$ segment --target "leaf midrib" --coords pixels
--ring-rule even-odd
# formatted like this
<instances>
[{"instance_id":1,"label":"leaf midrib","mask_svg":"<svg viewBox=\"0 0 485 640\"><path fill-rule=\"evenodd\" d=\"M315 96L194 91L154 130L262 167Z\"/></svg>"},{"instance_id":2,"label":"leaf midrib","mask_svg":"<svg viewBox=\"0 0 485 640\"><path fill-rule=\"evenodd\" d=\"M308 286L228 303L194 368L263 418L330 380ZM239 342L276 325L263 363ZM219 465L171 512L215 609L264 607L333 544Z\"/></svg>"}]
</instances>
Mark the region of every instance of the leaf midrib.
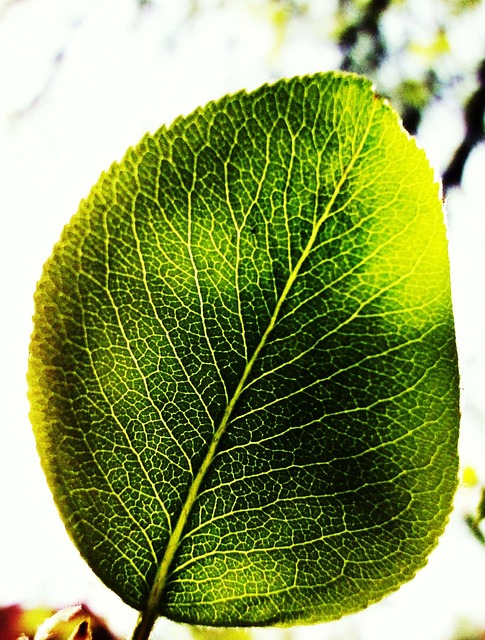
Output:
<instances>
[{"instance_id":1,"label":"leaf midrib","mask_svg":"<svg viewBox=\"0 0 485 640\"><path fill-rule=\"evenodd\" d=\"M158 615L158 606L164 590L171 565L179 545L184 530L193 506L199 494L199 490L205 476L216 454L220 441L224 434L238 400L243 392L254 365L265 345L279 317L281 309L304 263L312 250L321 227L331 214L333 206L342 188L361 153L366 142L373 122L373 118L376 108L376 101L373 101L366 128L359 144L335 188L321 217L315 224L311 235L299 259L290 274L283 290L278 300L271 318L261 339L245 368L238 384L226 407L220 423L209 446L207 453L189 489L186 500L182 507L177 523L169 540L159 567L144 611L141 615L139 623L133 635L133 640L137 640L146 637L143 632L150 629ZM316 169L320 176L321 156Z\"/></svg>"}]
</instances>

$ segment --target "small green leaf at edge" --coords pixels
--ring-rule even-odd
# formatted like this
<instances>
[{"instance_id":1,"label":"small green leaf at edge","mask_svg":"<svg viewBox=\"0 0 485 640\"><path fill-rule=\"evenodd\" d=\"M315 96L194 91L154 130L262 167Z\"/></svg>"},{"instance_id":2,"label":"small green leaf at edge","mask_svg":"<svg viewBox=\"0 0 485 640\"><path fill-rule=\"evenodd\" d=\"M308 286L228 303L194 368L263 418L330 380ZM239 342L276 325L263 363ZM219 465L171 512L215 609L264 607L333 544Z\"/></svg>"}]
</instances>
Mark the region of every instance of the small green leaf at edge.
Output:
<instances>
[{"instance_id":1,"label":"small green leaf at edge","mask_svg":"<svg viewBox=\"0 0 485 640\"><path fill-rule=\"evenodd\" d=\"M94 571L133 608L190 623L227 626L309 623L334 619L373 603L415 575L443 531L451 506L457 476L458 379L445 230L437 185L424 155L402 129L393 110L372 92L369 81L353 75L329 73L277 82L253 92L227 96L145 137L103 176L64 231L38 285L28 378L32 421L43 466L67 530Z\"/></svg>"}]
</instances>

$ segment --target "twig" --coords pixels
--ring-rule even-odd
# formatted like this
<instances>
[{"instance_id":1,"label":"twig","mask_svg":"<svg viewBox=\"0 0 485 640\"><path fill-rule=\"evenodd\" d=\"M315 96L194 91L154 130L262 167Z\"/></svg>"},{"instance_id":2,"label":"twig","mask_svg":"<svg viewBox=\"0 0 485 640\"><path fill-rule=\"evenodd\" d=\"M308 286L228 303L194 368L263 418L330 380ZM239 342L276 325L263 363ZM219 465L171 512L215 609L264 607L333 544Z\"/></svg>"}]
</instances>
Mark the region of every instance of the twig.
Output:
<instances>
[{"instance_id":1,"label":"twig","mask_svg":"<svg viewBox=\"0 0 485 640\"><path fill-rule=\"evenodd\" d=\"M443 190L445 194L450 188L461 185L464 168L471 152L479 142L485 139L484 125L485 109L485 59L483 59L479 65L477 73L478 87L469 99L465 106L464 112L465 128L465 134L461 143L455 152L451 160L442 177L443 185Z\"/></svg>"}]
</instances>

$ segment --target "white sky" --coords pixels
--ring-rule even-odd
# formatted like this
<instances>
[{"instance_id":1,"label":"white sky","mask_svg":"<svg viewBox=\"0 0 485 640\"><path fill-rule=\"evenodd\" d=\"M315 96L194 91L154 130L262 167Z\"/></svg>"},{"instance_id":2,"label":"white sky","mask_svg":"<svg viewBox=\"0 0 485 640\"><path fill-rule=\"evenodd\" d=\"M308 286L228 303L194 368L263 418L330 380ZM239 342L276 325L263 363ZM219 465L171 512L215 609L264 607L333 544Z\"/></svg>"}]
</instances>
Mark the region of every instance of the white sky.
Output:
<instances>
[{"instance_id":1,"label":"white sky","mask_svg":"<svg viewBox=\"0 0 485 640\"><path fill-rule=\"evenodd\" d=\"M42 267L62 229L104 169L145 133L209 100L244 87L250 89L276 77L336 68L339 59L333 48L323 45L324 24L333 3L314 3L313 32L294 25L284 48L275 52L274 33L260 3L232 1L230 10L207 11L190 23L186 19L188 2L159 2L140 13L134 0L0 0L0 212L3 227L0 239L0 273L3 302L0 317L2 419L0 423L0 605L18 601L30 606L46 604L60 606L83 600L108 619L117 632L130 633L136 616L97 580L77 554L60 523L38 463L27 415L25 372L32 311L32 295ZM293 632L294 638L381 640L445 640L462 625L485 628L485 551L463 526L463 513L478 503L478 489L460 489L452 521L426 568L410 583L378 605L338 623ZM476 150L465 175L463 189L451 195L448 203L450 244L458 338L464 390L461 464L474 466L485 484L485 339L482 332L485 325L485 148ZM462 134L457 103L437 103L423 128L420 140L435 167L441 168ZM485 52L485 10L452 33L451 43L456 65L465 67ZM411 2L420 16L419 28L424 43L436 18L428 9L441 3ZM187 637L186 630L161 622L167 637ZM392 26L397 39L405 34L406 24L398 15ZM278 630L257 631L256 637L269 640L280 636Z\"/></svg>"}]
</instances>

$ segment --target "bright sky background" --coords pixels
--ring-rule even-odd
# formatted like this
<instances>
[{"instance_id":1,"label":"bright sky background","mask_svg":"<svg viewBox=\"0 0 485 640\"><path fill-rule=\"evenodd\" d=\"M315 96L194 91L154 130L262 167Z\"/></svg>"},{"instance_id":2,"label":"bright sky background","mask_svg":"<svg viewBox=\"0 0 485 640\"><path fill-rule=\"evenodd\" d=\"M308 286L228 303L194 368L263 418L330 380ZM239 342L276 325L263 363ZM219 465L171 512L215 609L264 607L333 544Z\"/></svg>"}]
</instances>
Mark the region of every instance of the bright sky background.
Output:
<instances>
[{"instance_id":1,"label":"bright sky background","mask_svg":"<svg viewBox=\"0 0 485 640\"><path fill-rule=\"evenodd\" d=\"M333 4L328 0L311 2L313 30L295 23L280 50L262 3L233 0L228 10L218 9L216 0L206 2L207 10L188 22L189 0L159 0L140 12L134 0L0 0L0 217L1 339L0 506L0 605L18 601L28 606L70 604L82 600L108 619L118 633L130 633L136 615L96 579L78 555L59 520L40 469L27 415L25 373L32 312L32 295L42 267L62 229L103 170L141 137L209 100L244 87L250 89L281 76L337 68L340 59L334 48L325 44L325 29ZM333 624L293 631L293 638L318 638L322 640L446 640L459 629L485 629L485 551L463 525L463 515L478 503L478 488L460 488L452 521L425 569L397 593L364 612ZM462 466L473 465L485 485L485 197L485 147L476 150L468 165L462 189L450 195L448 208L456 319L463 388ZM458 102L437 103L425 121L419 140L437 169L441 169L462 135ZM485 6L451 33L452 60L444 63L465 67L485 54ZM413 0L414 26L424 43L439 17L433 11L440 3ZM404 37L409 24L397 13L389 22L397 40ZM188 638L186 630L161 622L160 629L168 638ZM254 634L263 640L280 637L280 631L264 630ZM472 80L463 89L474 89Z\"/></svg>"}]
</instances>

